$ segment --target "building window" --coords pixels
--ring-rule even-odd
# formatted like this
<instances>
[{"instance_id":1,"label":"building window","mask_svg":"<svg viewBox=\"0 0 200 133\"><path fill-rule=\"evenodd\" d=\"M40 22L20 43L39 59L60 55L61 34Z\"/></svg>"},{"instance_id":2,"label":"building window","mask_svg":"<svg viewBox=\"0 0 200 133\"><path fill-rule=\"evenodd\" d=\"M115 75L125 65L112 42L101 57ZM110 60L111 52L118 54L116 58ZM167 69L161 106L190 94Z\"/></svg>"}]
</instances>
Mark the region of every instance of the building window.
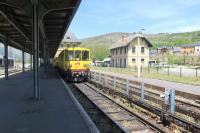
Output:
<instances>
[{"instance_id":1,"label":"building window","mask_svg":"<svg viewBox=\"0 0 200 133\"><path fill-rule=\"evenodd\" d=\"M132 58L132 63L135 63L136 61L136 59L134 58Z\"/></svg>"},{"instance_id":2,"label":"building window","mask_svg":"<svg viewBox=\"0 0 200 133\"><path fill-rule=\"evenodd\" d=\"M132 47L132 53L135 53L135 47Z\"/></svg>"},{"instance_id":3,"label":"building window","mask_svg":"<svg viewBox=\"0 0 200 133\"><path fill-rule=\"evenodd\" d=\"M124 67L126 67L126 58L124 58Z\"/></svg>"},{"instance_id":4,"label":"building window","mask_svg":"<svg viewBox=\"0 0 200 133\"><path fill-rule=\"evenodd\" d=\"M122 59L120 59L120 69L122 66Z\"/></svg>"},{"instance_id":5,"label":"building window","mask_svg":"<svg viewBox=\"0 0 200 133\"><path fill-rule=\"evenodd\" d=\"M122 54L122 48L120 48L120 54Z\"/></svg>"},{"instance_id":6,"label":"building window","mask_svg":"<svg viewBox=\"0 0 200 133\"><path fill-rule=\"evenodd\" d=\"M124 47L124 54L126 54L126 47Z\"/></svg>"},{"instance_id":7,"label":"building window","mask_svg":"<svg viewBox=\"0 0 200 133\"><path fill-rule=\"evenodd\" d=\"M144 47L141 47L141 53L144 54Z\"/></svg>"},{"instance_id":8,"label":"building window","mask_svg":"<svg viewBox=\"0 0 200 133\"><path fill-rule=\"evenodd\" d=\"M143 57L141 60L141 63L144 63L145 59Z\"/></svg>"}]
</instances>

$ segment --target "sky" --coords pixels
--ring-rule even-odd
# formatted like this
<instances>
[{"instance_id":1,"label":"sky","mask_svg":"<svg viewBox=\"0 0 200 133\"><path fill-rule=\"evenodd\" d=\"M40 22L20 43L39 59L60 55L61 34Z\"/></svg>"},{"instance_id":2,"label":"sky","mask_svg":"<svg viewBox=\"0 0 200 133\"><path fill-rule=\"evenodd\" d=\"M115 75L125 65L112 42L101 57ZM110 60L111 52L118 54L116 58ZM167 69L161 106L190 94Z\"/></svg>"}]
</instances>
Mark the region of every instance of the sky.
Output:
<instances>
[{"instance_id":1,"label":"sky","mask_svg":"<svg viewBox=\"0 0 200 133\"><path fill-rule=\"evenodd\" d=\"M200 0L83 0L68 30L75 33L78 38L84 38L108 33L113 32L137 32L142 29L146 29L142 32L147 33L168 33L187 32L191 31L200 30Z\"/></svg>"}]
</instances>

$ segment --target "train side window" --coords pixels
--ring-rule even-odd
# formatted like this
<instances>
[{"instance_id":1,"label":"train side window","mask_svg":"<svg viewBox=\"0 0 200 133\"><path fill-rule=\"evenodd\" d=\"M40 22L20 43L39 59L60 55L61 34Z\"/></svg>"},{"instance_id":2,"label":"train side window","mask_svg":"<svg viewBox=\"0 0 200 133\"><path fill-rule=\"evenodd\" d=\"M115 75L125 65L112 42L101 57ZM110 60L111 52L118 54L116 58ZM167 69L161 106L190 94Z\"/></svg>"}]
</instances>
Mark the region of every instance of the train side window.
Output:
<instances>
[{"instance_id":1,"label":"train side window","mask_svg":"<svg viewBox=\"0 0 200 133\"><path fill-rule=\"evenodd\" d=\"M87 51L83 50L82 53L82 60L85 61L89 60L89 51Z\"/></svg>"}]
</instances>

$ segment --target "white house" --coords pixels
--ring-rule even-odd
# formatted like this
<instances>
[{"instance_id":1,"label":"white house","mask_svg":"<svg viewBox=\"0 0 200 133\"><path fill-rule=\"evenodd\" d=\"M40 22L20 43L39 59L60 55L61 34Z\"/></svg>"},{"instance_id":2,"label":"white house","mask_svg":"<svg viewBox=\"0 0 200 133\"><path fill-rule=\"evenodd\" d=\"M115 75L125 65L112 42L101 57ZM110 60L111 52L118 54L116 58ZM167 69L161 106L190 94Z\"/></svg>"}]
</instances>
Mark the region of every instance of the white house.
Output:
<instances>
[{"instance_id":1,"label":"white house","mask_svg":"<svg viewBox=\"0 0 200 133\"><path fill-rule=\"evenodd\" d=\"M198 55L197 56L199 55L200 57L200 42L199 44L195 44L194 47L195 51L194 49L194 55Z\"/></svg>"}]
</instances>

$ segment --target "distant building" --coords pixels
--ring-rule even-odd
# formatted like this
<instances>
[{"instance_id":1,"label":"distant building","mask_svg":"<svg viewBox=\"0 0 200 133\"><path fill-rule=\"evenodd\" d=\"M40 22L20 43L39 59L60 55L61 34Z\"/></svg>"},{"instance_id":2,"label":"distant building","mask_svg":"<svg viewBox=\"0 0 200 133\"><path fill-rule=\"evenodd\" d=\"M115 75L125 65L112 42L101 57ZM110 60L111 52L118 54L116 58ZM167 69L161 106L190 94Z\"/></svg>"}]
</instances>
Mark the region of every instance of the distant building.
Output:
<instances>
[{"instance_id":1,"label":"distant building","mask_svg":"<svg viewBox=\"0 0 200 133\"><path fill-rule=\"evenodd\" d=\"M197 56L200 55L200 44L188 44L190 45L185 45L181 47L181 53L185 55L193 55Z\"/></svg>"},{"instance_id":2,"label":"distant building","mask_svg":"<svg viewBox=\"0 0 200 133\"><path fill-rule=\"evenodd\" d=\"M111 62L111 58L105 58L103 61L103 66L108 67L110 67Z\"/></svg>"},{"instance_id":3,"label":"distant building","mask_svg":"<svg viewBox=\"0 0 200 133\"><path fill-rule=\"evenodd\" d=\"M157 51L155 50L150 50L149 52L149 56L152 57L156 57L157 55Z\"/></svg>"},{"instance_id":4,"label":"distant building","mask_svg":"<svg viewBox=\"0 0 200 133\"><path fill-rule=\"evenodd\" d=\"M111 66L116 67L133 67L138 65L139 61L140 61L142 66L148 66L149 62L149 47L152 47L152 45L143 35L139 34L137 35L127 37L123 36L122 37L122 38L115 43L109 48L111 53Z\"/></svg>"},{"instance_id":5,"label":"distant building","mask_svg":"<svg viewBox=\"0 0 200 133\"><path fill-rule=\"evenodd\" d=\"M198 44L196 44L195 47L194 55L200 56L200 43Z\"/></svg>"},{"instance_id":6,"label":"distant building","mask_svg":"<svg viewBox=\"0 0 200 133\"><path fill-rule=\"evenodd\" d=\"M67 32L64 37L56 53L54 58L57 58L64 48L65 49L67 47L75 47L80 45L81 44L81 40L80 42L75 35L76 34L70 33L72 32Z\"/></svg>"},{"instance_id":7,"label":"distant building","mask_svg":"<svg viewBox=\"0 0 200 133\"><path fill-rule=\"evenodd\" d=\"M173 47L173 54L178 55L182 54L181 53L181 47Z\"/></svg>"},{"instance_id":8,"label":"distant building","mask_svg":"<svg viewBox=\"0 0 200 133\"><path fill-rule=\"evenodd\" d=\"M102 66L103 65L103 61L95 61L94 64L94 66Z\"/></svg>"},{"instance_id":9,"label":"distant building","mask_svg":"<svg viewBox=\"0 0 200 133\"><path fill-rule=\"evenodd\" d=\"M73 47L78 46L81 44L81 41L77 39L77 38L74 33L68 32L67 32L64 37L60 45L60 47L72 47L75 46Z\"/></svg>"},{"instance_id":10,"label":"distant building","mask_svg":"<svg viewBox=\"0 0 200 133\"><path fill-rule=\"evenodd\" d=\"M156 49L157 50L157 54L160 55L165 55L173 53L173 47L165 46L161 46Z\"/></svg>"}]
</instances>

